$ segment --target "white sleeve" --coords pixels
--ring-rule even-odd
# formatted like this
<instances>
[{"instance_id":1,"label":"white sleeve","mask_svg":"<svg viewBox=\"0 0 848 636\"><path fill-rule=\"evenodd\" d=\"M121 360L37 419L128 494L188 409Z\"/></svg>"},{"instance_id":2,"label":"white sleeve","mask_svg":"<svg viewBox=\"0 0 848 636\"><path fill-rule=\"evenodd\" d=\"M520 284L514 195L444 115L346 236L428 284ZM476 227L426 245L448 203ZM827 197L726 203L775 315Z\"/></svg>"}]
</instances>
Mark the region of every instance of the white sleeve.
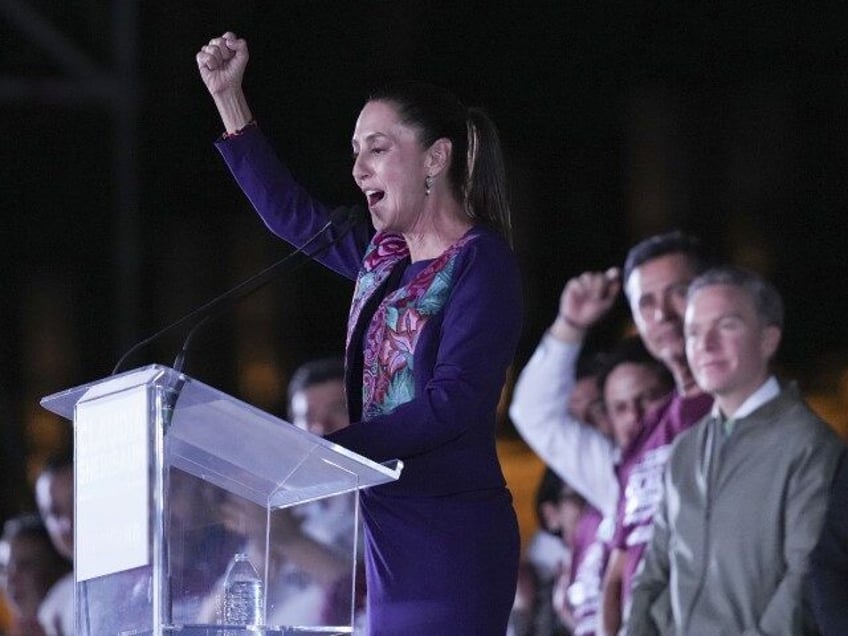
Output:
<instances>
[{"instance_id":1,"label":"white sleeve","mask_svg":"<svg viewBox=\"0 0 848 636\"><path fill-rule=\"evenodd\" d=\"M542 460L563 479L583 496L605 516L614 514L618 496L618 485L614 470L616 451L613 441L592 426L574 419L568 412L567 403L575 382L575 369L580 349L580 344L564 343L546 333L517 381L509 413L516 428L527 443Z\"/></svg>"}]
</instances>

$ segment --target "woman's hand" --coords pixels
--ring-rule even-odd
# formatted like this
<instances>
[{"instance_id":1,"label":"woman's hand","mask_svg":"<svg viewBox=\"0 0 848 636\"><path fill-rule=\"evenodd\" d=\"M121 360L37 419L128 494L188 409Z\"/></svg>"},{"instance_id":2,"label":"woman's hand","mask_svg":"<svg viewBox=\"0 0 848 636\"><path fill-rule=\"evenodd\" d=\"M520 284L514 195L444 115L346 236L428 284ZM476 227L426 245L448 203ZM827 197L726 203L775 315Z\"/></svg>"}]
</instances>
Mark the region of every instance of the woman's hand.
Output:
<instances>
[{"instance_id":1,"label":"woman's hand","mask_svg":"<svg viewBox=\"0 0 848 636\"><path fill-rule=\"evenodd\" d=\"M209 43L203 46L196 55L196 59L201 77L210 93L214 96L229 92L241 90L242 79L249 57L247 42L243 39L239 39L231 32L226 32L222 36L211 39Z\"/></svg>"},{"instance_id":2,"label":"woman's hand","mask_svg":"<svg viewBox=\"0 0 848 636\"><path fill-rule=\"evenodd\" d=\"M252 116L242 89L242 82L249 55L246 41L237 37L233 32L226 32L221 36L212 39L197 52L196 59L201 77L214 100L227 133L235 133L252 121Z\"/></svg>"}]
</instances>

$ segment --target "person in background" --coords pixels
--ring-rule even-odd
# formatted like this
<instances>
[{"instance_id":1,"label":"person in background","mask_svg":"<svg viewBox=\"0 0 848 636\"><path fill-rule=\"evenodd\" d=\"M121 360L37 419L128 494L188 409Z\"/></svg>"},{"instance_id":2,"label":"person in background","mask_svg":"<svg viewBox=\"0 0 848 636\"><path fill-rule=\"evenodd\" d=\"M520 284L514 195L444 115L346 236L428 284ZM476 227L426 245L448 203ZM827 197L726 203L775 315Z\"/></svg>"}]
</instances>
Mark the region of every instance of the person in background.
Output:
<instances>
[{"instance_id":1,"label":"person in background","mask_svg":"<svg viewBox=\"0 0 848 636\"><path fill-rule=\"evenodd\" d=\"M340 358L331 357L314 360L305 363L296 369L288 385L288 411L291 422L300 428L318 436L325 436L345 428L350 422L348 415L344 383L344 361Z\"/></svg>"},{"instance_id":2,"label":"person in background","mask_svg":"<svg viewBox=\"0 0 848 636\"><path fill-rule=\"evenodd\" d=\"M567 413L574 421L589 425L608 438L614 438L613 426L607 415L604 403L603 386L600 381L600 375L606 366L606 354L602 352L598 353L592 353L584 350L579 357L576 365L574 386L567 396Z\"/></svg>"},{"instance_id":3,"label":"person in background","mask_svg":"<svg viewBox=\"0 0 848 636\"><path fill-rule=\"evenodd\" d=\"M568 633L567 629L555 612L553 604L553 587L561 573L570 571L571 556L570 549L562 539L560 531L551 531L546 521L553 514L559 501L562 479L547 466L538 485L536 496L536 508L539 526L528 542L526 553L521 561L515 607L510 622L513 629L509 636L536 636ZM602 366L603 355L598 354L582 355L576 366L574 388L567 397L566 411L572 418L595 428L600 434L611 435L611 429L604 410L602 397L598 382L598 374Z\"/></svg>"},{"instance_id":4,"label":"person in background","mask_svg":"<svg viewBox=\"0 0 848 636\"><path fill-rule=\"evenodd\" d=\"M334 625L349 622L351 609L351 574L357 576L354 603L356 627L362 631L366 627L364 569L357 562L356 573L352 572L349 563L338 557L343 554L349 554L353 547L353 539L357 536L361 539L361 532L355 528L355 494L349 493L297 507L300 528L323 546L332 546L333 550L322 549L318 544L311 544L305 554L295 554L294 549L287 550L288 558L326 586L327 591L321 614L322 623ZM292 424L317 436L325 436L341 430L350 424L345 395L343 358L328 357L309 361L297 368L288 385L288 411ZM362 545L357 545L357 555L360 560Z\"/></svg>"},{"instance_id":5,"label":"person in background","mask_svg":"<svg viewBox=\"0 0 848 636\"><path fill-rule=\"evenodd\" d=\"M620 496L615 468L621 453L639 433L642 418L648 411L662 403L674 385L665 366L650 355L638 337L627 336L608 353L598 357L591 375L580 373L580 366L586 330L577 331L559 317L548 330L519 377L510 408L510 415L518 431L540 458L570 484L611 522ZM588 323L595 324L607 313L619 288L617 269L602 273L587 272L568 281L561 294L559 315L580 314ZM592 405L591 409L579 409L579 405Z\"/></svg>"},{"instance_id":6,"label":"person in background","mask_svg":"<svg viewBox=\"0 0 848 636\"><path fill-rule=\"evenodd\" d=\"M300 625L342 625L350 623L354 604L362 609L364 589L357 589L360 598L351 599L353 565L350 560L356 533L353 493L347 493L322 500L273 511L271 519L269 584L267 594L267 624ZM288 387L288 412L293 424L316 435L338 431L349 424L344 393L344 364L340 358L325 358L306 362L295 370ZM225 529L242 538L241 552L245 552L255 568L264 563L266 510L260 506L228 493L217 507ZM222 580L201 611L201 620L213 620ZM361 612L356 618L358 626L364 625L365 619Z\"/></svg>"},{"instance_id":7,"label":"person in background","mask_svg":"<svg viewBox=\"0 0 848 636\"><path fill-rule=\"evenodd\" d=\"M588 412L581 414L572 408L573 386L577 386L577 360L586 333L573 329L559 317L543 338L518 380L510 410L511 417L521 435L541 458L578 491L603 517L593 553L602 553L601 575L605 569L615 526L615 515L619 497L619 487L615 469L622 453L640 433L643 419L649 412L666 404L674 384L666 366L650 354L639 337L627 336L604 356L595 378L611 433L607 435L593 423ZM606 314L618 289L616 269L603 273L586 273L570 280L564 288L560 303L560 315L579 316L593 325ZM585 580L582 584L584 598L595 598Z\"/></svg>"},{"instance_id":8,"label":"person in background","mask_svg":"<svg viewBox=\"0 0 848 636\"><path fill-rule=\"evenodd\" d=\"M575 390L579 384L578 365L586 330L577 330L563 319L566 310L578 315L588 324L597 320L611 308L619 288L617 269L604 274L586 273L567 282L561 295L557 318L548 329L516 383L509 414L519 433L539 457L605 515L613 513L618 497L617 483L613 469L616 451L612 437L582 418L589 415L588 411L580 418L573 407Z\"/></svg>"},{"instance_id":9,"label":"person in background","mask_svg":"<svg viewBox=\"0 0 848 636\"><path fill-rule=\"evenodd\" d=\"M547 466L538 483L535 494L535 506L538 528L528 543L526 554L520 565L515 607L510 618L508 636L566 636L569 632L557 615L553 606L553 586L561 573L570 571L571 551L562 539L558 524L550 524L556 514L563 483L562 479Z\"/></svg>"},{"instance_id":10,"label":"person in background","mask_svg":"<svg viewBox=\"0 0 848 636\"><path fill-rule=\"evenodd\" d=\"M563 623L568 626L574 636L594 636L599 633L600 616L601 583L608 547L599 535L599 528L602 521L602 515L578 493L563 482L552 525L559 527L563 542L571 551L571 565L560 573L553 590L553 606Z\"/></svg>"},{"instance_id":11,"label":"person in background","mask_svg":"<svg viewBox=\"0 0 848 636\"><path fill-rule=\"evenodd\" d=\"M848 556L848 457L844 452L830 491L830 497L821 535L811 558L810 589L812 607L822 636L840 636L848 634Z\"/></svg>"},{"instance_id":12,"label":"person in background","mask_svg":"<svg viewBox=\"0 0 848 636\"><path fill-rule=\"evenodd\" d=\"M794 386L780 384L769 368L783 333L783 304L777 289L752 271L730 266L708 270L690 284L685 315L686 352L696 383L716 400L709 415L677 439L667 463L661 501L654 518L653 534L640 572L636 577L627 634L633 636L656 634L816 634L804 602L804 585L811 554L822 528L830 485L844 447L833 431L806 407ZM670 602L670 616L657 614L656 600L666 595Z\"/></svg>"},{"instance_id":13,"label":"person in background","mask_svg":"<svg viewBox=\"0 0 848 636\"><path fill-rule=\"evenodd\" d=\"M178 623L196 623L203 602L212 594L221 572L225 570L241 542L242 536L230 531L222 525L218 508L225 492L206 480L173 467L169 473L168 491L169 495L168 551L170 592L172 600L172 619Z\"/></svg>"},{"instance_id":14,"label":"person in background","mask_svg":"<svg viewBox=\"0 0 848 636\"><path fill-rule=\"evenodd\" d=\"M3 572L3 591L12 611L12 625L4 632L6 636L42 636L46 633L38 620L38 609L52 586L71 570L71 563L57 551L41 518L36 514L23 514L7 520L3 527L3 533L0 539L0 566Z\"/></svg>"},{"instance_id":15,"label":"person in background","mask_svg":"<svg viewBox=\"0 0 848 636\"><path fill-rule=\"evenodd\" d=\"M674 378L675 390L663 403L643 416L638 433L622 452L616 467L620 493L615 517L616 525L611 543L612 547L604 577L602 605L602 625L607 634L616 634L627 620L633 576L639 567L653 528L653 516L662 494L662 477L669 453L676 437L699 421L712 407L712 396L703 392L695 382L687 361L683 331L683 323L688 285L705 267L706 259L699 240L676 231L644 239L628 252L623 271L624 289L637 330L647 350L668 369ZM574 323L579 317L565 316Z\"/></svg>"},{"instance_id":16,"label":"person in background","mask_svg":"<svg viewBox=\"0 0 848 636\"><path fill-rule=\"evenodd\" d=\"M72 454L68 453L56 457L47 462L37 477L35 484L35 498L40 513L55 549L65 558L72 562L74 557L74 475ZM71 636L75 629L74 604L74 576L72 571L63 576L51 587L38 612L38 618L47 636Z\"/></svg>"},{"instance_id":17,"label":"person in background","mask_svg":"<svg viewBox=\"0 0 848 636\"><path fill-rule=\"evenodd\" d=\"M358 115L352 137L354 181L363 194L374 229L345 222L333 228L331 210L303 190L273 152L250 112L241 84L248 57L247 43L228 32L202 47L195 60L221 117L227 135L216 144L237 181L270 230L297 247L326 232L334 242L316 259L356 283L349 320L346 354L346 393L351 424L326 439L380 463L399 459L405 464L399 480L370 488L359 494L364 517L369 631L372 635L504 634L514 599L520 546L517 519L498 459L495 442L497 405L521 332L522 300L518 267L510 245L511 226L503 159L495 126L482 110L465 106L450 92L428 84L402 83L373 92Z\"/></svg>"}]
</instances>

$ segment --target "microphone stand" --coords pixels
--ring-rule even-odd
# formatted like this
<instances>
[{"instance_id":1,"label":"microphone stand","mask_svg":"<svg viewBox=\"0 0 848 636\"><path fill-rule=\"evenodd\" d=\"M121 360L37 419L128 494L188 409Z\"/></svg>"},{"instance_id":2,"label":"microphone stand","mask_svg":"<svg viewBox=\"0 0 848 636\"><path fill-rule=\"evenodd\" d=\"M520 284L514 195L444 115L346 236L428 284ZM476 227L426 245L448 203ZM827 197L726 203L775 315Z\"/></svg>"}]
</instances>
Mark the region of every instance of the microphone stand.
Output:
<instances>
[{"instance_id":1,"label":"microphone stand","mask_svg":"<svg viewBox=\"0 0 848 636\"><path fill-rule=\"evenodd\" d=\"M229 306L257 290L272 280L279 272L283 271L292 259L299 256L306 256L302 262L296 265L295 269L334 245L365 217L364 211L360 207L335 209L326 223L299 248L222 294L214 298L148 337L132 346L118 361L112 371L112 375L116 374L127 358L144 346L149 344L167 333L187 324L197 321L192 327L174 364L175 370L181 371L184 366L189 344L198 329ZM340 227L340 233L314 252L307 252L308 248L324 234L330 227Z\"/></svg>"}]
</instances>

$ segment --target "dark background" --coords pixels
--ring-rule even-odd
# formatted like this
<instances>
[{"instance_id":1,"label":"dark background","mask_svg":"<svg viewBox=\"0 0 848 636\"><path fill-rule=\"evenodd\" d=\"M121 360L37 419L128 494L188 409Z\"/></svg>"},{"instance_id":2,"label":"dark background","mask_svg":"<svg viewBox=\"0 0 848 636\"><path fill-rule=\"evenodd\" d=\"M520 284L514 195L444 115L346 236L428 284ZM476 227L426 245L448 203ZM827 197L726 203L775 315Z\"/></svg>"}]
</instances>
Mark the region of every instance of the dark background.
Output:
<instances>
[{"instance_id":1,"label":"dark background","mask_svg":"<svg viewBox=\"0 0 848 636\"><path fill-rule=\"evenodd\" d=\"M40 396L106 376L129 346L290 251L264 229L232 183L212 145L221 127L193 60L198 47L228 28L247 38L252 52L245 85L255 115L300 180L328 203L353 203L349 136L369 89L395 77L430 80L487 109L501 130L511 183L516 247L525 283L525 328L514 370L520 370L555 311L561 287L572 274L621 263L629 245L652 233L678 228L698 234L717 257L755 268L776 282L787 302L787 328L779 363L836 426L844 419L848 400L845 257L848 148L846 41L842 11L798 3L622 3L324 0L209 2L89 2L0 0L0 144L3 270L0 348L2 352L3 516L29 504L29 482L45 457L68 443L69 428L38 406ZM187 373L264 408L282 412L285 383L294 367L311 357L341 352L351 284L311 265L273 284L203 329L188 360ZM155 362L171 365L185 331L164 336L129 359L124 369ZM627 329L627 311L621 306L593 339L602 346Z\"/></svg>"}]
</instances>

